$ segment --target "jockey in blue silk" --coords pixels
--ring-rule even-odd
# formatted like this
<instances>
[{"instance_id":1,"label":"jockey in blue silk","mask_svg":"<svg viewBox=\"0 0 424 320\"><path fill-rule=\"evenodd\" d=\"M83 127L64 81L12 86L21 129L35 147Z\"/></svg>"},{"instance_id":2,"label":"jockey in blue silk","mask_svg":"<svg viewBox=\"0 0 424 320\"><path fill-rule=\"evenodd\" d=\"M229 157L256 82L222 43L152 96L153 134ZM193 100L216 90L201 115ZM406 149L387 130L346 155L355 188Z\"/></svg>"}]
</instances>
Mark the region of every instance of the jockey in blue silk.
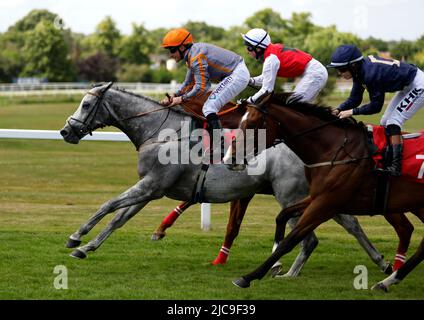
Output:
<instances>
[{"instance_id":1,"label":"jockey in blue silk","mask_svg":"<svg viewBox=\"0 0 424 320\"><path fill-rule=\"evenodd\" d=\"M332 55L331 62L327 67L336 69L341 77L347 80L353 78L353 86L349 98L338 107L333 109L333 113L341 118L345 118L354 115L379 113L383 108L386 92L398 92L389 103L380 123L385 129L390 141L392 152L392 163L387 169L391 175L397 176L401 175L401 167L403 144L401 130L404 122L412 117L424 104L424 73L414 65L394 60L371 55L364 58L361 52L355 45L343 45L338 47ZM367 104L360 106L366 88L371 101Z\"/></svg>"}]
</instances>

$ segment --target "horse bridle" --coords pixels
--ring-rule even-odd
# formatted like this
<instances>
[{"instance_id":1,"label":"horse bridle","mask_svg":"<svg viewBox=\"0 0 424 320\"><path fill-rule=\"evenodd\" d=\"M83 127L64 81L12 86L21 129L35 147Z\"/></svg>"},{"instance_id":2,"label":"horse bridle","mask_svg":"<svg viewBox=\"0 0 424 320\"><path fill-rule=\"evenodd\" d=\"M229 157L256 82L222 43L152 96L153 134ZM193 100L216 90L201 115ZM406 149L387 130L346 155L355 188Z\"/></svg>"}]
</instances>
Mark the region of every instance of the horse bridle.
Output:
<instances>
[{"instance_id":1,"label":"horse bridle","mask_svg":"<svg viewBox=\"0 0 424 320\"><path fill-rule=\"evenodd\" d=\"M100 94L96 92L89 91L86 93L96 97L96 101L83 121L72 117L68 117L67 123L70 127L74 134L80 139L81 139L88 134L92 135L92 132L96 129L92 127L92 122L96 115L98 111L100 106L106 106L106 110L111 114L113 114L107 105L103 104L104 95L113 84L109 84ZM133 119L138 117L142 117L158 111L168 109L167 115L160 125L149 138L145 139L140 145L144 144L145 142L149 140L158 132L169 117L170 110L172 106L164 107L145 112L139 113L135 115L120 119L115 117L114 117L117 122L120 122ZM71 124L70 119L83 125L83 126L79 131ZM100 127L105 127L107 124L101 124Z\"/></svg>"},{"instance_id":2,"label":"horse bridle","mask_svg":"<svg viewBox=\"0 0 424 320\"><path fill-rule=\"evenodd\" d=\"M92 135L93 129L91 124L97 113L99 108L103 101L104 97L104 95L111 86L111 85L104 90L100 94L96 92L89 91L86 93L96 97L96 101L94 105L90 110L85 119L82 121L78 119L70 116L67 122L71 129L78 138L80 139L86 135L88 134ZM77 130L71 123L70 120L72 120L79 123L83 125L81 129ZM108 108L107 107L108 112L110 112Z\"/></svg>"}]
</instances>

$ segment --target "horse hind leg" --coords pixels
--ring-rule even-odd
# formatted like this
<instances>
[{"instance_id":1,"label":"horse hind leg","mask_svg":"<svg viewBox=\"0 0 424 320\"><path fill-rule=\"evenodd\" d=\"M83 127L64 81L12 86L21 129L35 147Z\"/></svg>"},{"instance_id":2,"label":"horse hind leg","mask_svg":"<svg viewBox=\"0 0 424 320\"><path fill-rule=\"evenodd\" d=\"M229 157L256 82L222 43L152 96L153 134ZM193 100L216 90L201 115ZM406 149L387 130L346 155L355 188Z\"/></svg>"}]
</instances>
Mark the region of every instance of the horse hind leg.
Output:
<instances>
[{"instance_id":1,"label":"horse hind leg","mask_svg":"<svg viewBox=\"0 0 424 320\"><path fill-rule=\"evenodd\" d=\"M408 259L406 261L401 267L390 275L390 276L374 285L371 289L374 290L378 290L388 292L389 288L391 285L400 283L416 266L424 260L424 237L420 243L418 248L414 254ZM424 208L416 210L410 210L415 215L424 223Z\"/></svg>"},{"instance_id":2,"label":"horse hind leg","mask_svg":"<svg viewBox=\"0 0 424 320\"><path fill-rule=\"evenodd\" d=\"M89 242L85 245L74 250L70 255L72 257L82 259L86 258L89 251L94 251L117 229L121 227L130 219L142 209L148 202L143 203L120 209L112 220L106 228L95 238Z\"/></svg>"},{"instance_id":3,"label":"horse hind leg","mask_svg":"<svg viewBox=\"0 0 424 320\"><path fill-rule=\"evenodd\" d=\"M237 200L231 202L229 219L227 224L227 228L225 237L224 242L219 252L217 257L212 261L212 265L224 265L227 261L229 254L230 249L236 237L238 236L242 221L246 212L248 205L253 197L253 196Z\"/></svg>"},{"instance_id":4,"label":"horse hind leg","mask_svg":"<svg viewBox=\"0 0 424 320\"><path fill-rule=\"evenodd\" d=\"M405 262L406 258L407 251L409 246L412 234L414 230L413 226L404 214L391 214L385 215L385 219L392 225L396 232L399 238L399 242L397 250L394 261L393 270L394 271L398 270Z\"/></svg>"},{"instance_id":5,"label":"horse hind leg","mask_svg":"<svg viewBox=\"0 0 424 320\"><path fill-rule=\"evenodd\" d=\"M192 205L192 201L184 201L186 202L182 202L165 217L160 225L151 236L151 240L156 241L157 241L165 237L166 233L165 231L174 224L174 223L179 217L182 213Z\"/></svg>"},{"instance_id":6,"label":"horse hind leg","mask_svg":"<svg viewBox=\"0 0 424 320\"><path fill-rule=\"evenodd\" d=\"M371 289L374 290L379 290L383 291L388 292L388 290L391 285L400 283L418 264L424 260L424 238L423 238L416 252L406 261L404 265L400 267L397 271L393 272L390 276L374 285Z\"/></svg>"},{"instance_id":7,"label":"horse hind leg","mask_svg":"<svg viewBox=\"0 0 424 320\"><path fill-rule=\"evenodd\" d=\"M354 215L338 214L333 219L346 230L349 234L353 235L371 259L384 273L388 274L392 274L392 267L391 263L384 260L384 256L376 249L362 229L357 218Z\"/></svg>"}]
</instances>

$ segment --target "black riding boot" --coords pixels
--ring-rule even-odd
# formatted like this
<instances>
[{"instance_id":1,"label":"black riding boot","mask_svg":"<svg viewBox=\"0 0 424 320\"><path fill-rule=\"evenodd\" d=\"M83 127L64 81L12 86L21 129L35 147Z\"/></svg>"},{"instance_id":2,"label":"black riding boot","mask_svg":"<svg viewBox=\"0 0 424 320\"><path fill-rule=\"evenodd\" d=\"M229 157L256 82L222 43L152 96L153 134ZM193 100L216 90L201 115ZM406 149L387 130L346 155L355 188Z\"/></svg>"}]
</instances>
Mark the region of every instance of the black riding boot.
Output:
<instances>
[{"instance_id":1,"label":"black riding boot","mask_svg":"<svg viewBox=\"0 0 424 320\"><path fill-rule=\"evenodd\" d=\"M221 136L222 130L222 126L219 119L218 115L215 113L211 113L206 117L208 125L208 131L210 138L210 156L211 162L212 162L214 151L219 150L220 150L220 161L224 156L223 143L224 141L222 135ZM214 144L214 130L219 130L219 131L215 133L216 136L219 132L219 135L221 138L219 144L220 145L215 146Z\"/></svg>"},{"instance_id":2,"label":"black riding boot","mask_svg":"<svg viewBox=\"0 0 424 320\"><path fill-rule=\"evenodd\" d=\"M392 176L400 176L401 174L402 150L403 152L403 143L401 134L394 134L390 135L390 141L392 153L392 160L391 164L387 169Z\"/></svg>"}]
</instances>

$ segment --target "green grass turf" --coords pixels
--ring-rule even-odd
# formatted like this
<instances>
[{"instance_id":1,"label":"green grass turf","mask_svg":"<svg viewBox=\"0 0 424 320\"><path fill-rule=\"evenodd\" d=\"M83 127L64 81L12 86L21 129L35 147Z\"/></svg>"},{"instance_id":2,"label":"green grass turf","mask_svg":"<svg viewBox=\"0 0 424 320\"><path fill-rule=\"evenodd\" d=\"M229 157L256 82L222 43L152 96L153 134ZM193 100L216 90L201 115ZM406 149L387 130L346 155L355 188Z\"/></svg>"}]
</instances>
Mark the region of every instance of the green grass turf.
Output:
<instances>
[{"instance_id":1,"label":"green grass turf","mask_svg":"<svg viewBox=\"0 0 424 320\"><path fill-rule=\"evenodd\" d=\"M212 209L212 230L208 232L200 230L200 206L196 205L186 211L160 242L151 242L150 236L166 214L180 202L167 199L152 202L122 228L114 233L95 253L91 253L86 260L74 260L68 256L71 250L65 248L66 239L104 203L137 182L136 165L137 156L131 143L85 141L76 146L60 141L10 140L2 139L0 143L0 178L2 185L0 192L0 299L424 299L424 270L421 264L400 285L391 287L389 294L365 290L356 290L353 286L355 265L364 265L368 268L369 286L385 277L371 261L353 237L331 220L316 230L320 243L297 279L271 279L268 275L262 280L253 282L251 288L242 290L232 285L231 280L252 271L270 255L278 205L272 197L257 194L248 210L239 235L231 251L228 265L215 267L208 263L216 257L224 237L229 208L229 204L213 204ZM66 119L76 108L78 103L12 103L0 105L0 128L43 129L57 130L62 127ZM397 244L395 232L382 217L359 217L362 226L375 246L389 259L393 258ZM68 268L68 290L54 289L54 267L62 264ZM416 249L423 234L424 228L413 215L407 214L415 227L410 254ZM84 242L96 235L113 218L110 214L84 238ZM423 111L410 121L410 130L423 128ZM281 260L286 271L299 250L295 250Z\"/></svg>"}]
</instances>

